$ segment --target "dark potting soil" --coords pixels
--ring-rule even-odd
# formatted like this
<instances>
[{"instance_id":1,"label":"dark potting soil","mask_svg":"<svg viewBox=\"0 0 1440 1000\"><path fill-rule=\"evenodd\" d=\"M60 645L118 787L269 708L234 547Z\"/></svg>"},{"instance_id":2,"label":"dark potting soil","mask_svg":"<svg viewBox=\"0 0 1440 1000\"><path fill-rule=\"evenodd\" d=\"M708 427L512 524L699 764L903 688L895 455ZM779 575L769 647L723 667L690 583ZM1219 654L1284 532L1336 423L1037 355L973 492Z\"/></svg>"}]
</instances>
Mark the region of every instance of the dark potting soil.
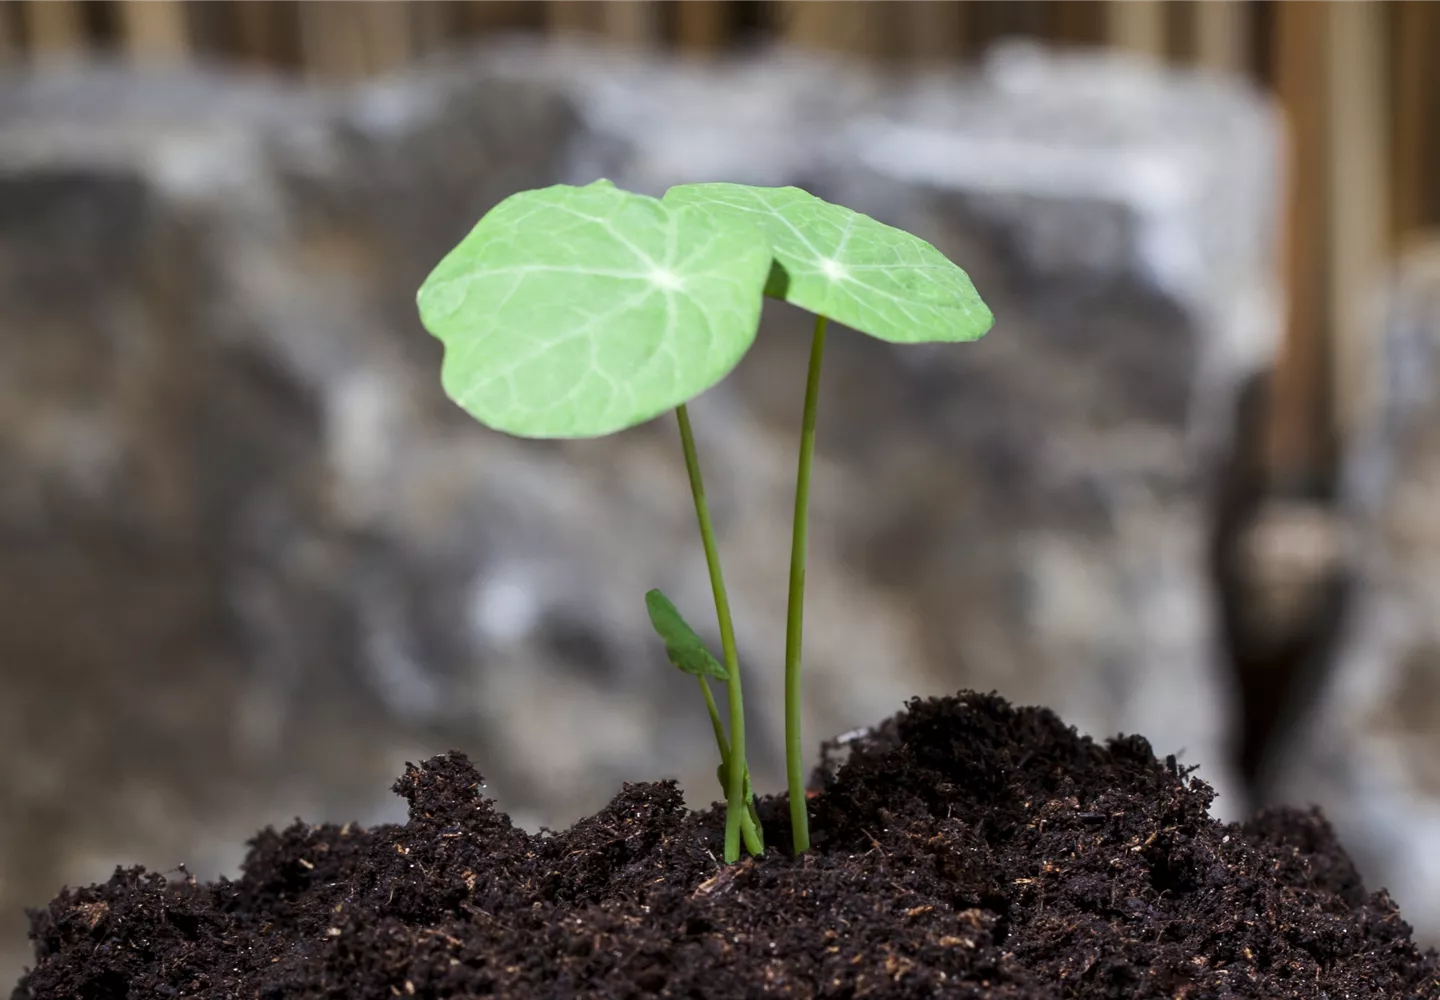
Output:
<instances>
[{"instance_id":1,"label":"dark potting soil","mask_svg":"<svg viewBox=\"0 0 1440 1000\"><path fill-rule=\"evenodd\" d=\"M815 849L797 860L774 848L762 859L721 866L722 811L689 812L674 783L628 785L606 809L563 833L532 836L516 829L483 795L481 777L458 752L409 767L394 789L411 804L406 826L304 826L259 835L237 881L175 883L140 870L119 871L107 884L67 892L32 917L37 966L18 986L13 1000L188 998L602 997L1065 998L1440 998L1440 959L1413 946L1409 928L1384 893L1370 895L1318 813L1272 812L1244 825L1224 825L1206 816L1212 793L1134 736L1098 746L1043 710L1013 708L995 696L966 695L919 702L848 748L848 761L824 769L823 787L811 800ZM772 841L787 828L784 799L766 799L760 809Z\"/></svg>"}]
</instances>

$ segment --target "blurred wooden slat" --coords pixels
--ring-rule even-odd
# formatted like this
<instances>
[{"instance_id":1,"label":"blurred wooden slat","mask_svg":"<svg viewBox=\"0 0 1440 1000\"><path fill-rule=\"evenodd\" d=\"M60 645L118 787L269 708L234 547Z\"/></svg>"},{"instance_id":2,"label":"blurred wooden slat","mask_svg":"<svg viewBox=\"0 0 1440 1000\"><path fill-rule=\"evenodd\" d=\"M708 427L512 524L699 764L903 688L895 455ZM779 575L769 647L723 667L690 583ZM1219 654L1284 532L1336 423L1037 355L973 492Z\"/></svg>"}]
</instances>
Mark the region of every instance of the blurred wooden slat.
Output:
<instances>
[{"instance_id":1,"label":"blurred wooden slat","mask_svg":"<svg viewBox=\"0 0 1440 1000\"><path fill-rule=\"evenodd\" d=\"M604 36L609 43L621 48L635 50L645 50L655 47L659 41L659 8L655 0L605 0L597 5L601 8L601 24Z\"/></svg>"},{"instance_id":2,"label":"blurred wooden slat","mask_svg":"<svg viewBox=\"0 0 1440 1000\"><path fill-rule=\"evenodd\" d=\"M1190 7L1194 30L1194 63L1206 68L1223 72L1242 73L1248 70L1250 49L1249 0L1199 0Z\"/></svg>"},{"instance_id":3,"label":"blurred wooden slat","mask_svg":"<svg viewBox=\"0 0 1440 1000\"><path fill-rule=\"evenodd\" d=\"M723 50L728 43L729 4L723 0L682 0L675 6L675 38L677 49L688 54L713 54Z\"/></svg>"},{"instance_id":4,"label":"blurred wooden slat","mask_svg":"<svg viewBox=\"0 0 1440 1000\"><path fill-rule=\"evenodd\" d=\"M780 4L777 12L781 36L785 43L794 47L811 51L828 51L843 44L844 36L845 3L838 3L831 0L811 0L804 2L786 0Z\"/></svg>"},{"instance_id":5,"label":"blurred wooden slat","mask_svg":"<svg viewBox=\"0 0 1440 1000\"><path fill-rule=\"evenodd\" d=\"M778 6L781 38L787 44L806 51L851 53L872 56L886 56L893 52L892 39L896 38L895 23L888 10L893 5L883 0L878 3L873 0L788 0Z\"/></svg>"},{"instance_id":6,"label":"blurred wooden slat","mask_svg":"<svg viewBox=\"0 0 1440 1000\"><path fill-rule=\"evenodd\" d=\"M1105 37L1107 25L1107 5L1105 0L1048 0L1046 14L1047 34L1059 44L1069 46L1098 46Z\"/></svg>"},{"instance_id":7,"label":"blurred wooden slat","mask_svg":"<svg viewBox=\"0 0 1440 1000\"><path fill-rule=\"evenodd\" d=\"M546 15L545 8L549 5L541 0L461 0L457 16L458 27L463 33L484 35L491 32L525 28L538 28L544 25Z\"/></svg>"},{"instance_id":8,"label":"blurred wooden slat","mask_svg":"<svg viewBox=\"0 0 1440 1000\"><path fill-rule=\"evenodd\" d=\"M276 5L272 0L239 0L231 5L233 20L233 29L232 43L236 51L243 59L257 63L273 65L278 62L278 40L279 24Z\"/></svg>"},{"instance_id":9,"label":"blurred wooden slat","mask_svg":"<svg viewBox=\"0 0 1440 1000\"><path fill-rule=\"evenodd\" d=\"M594 36L603 32L603 3L590 0L547 0L545 7L545 27L548 33L562 37L573 36Z\"/></svg>"},{"instance_id":10,"label":"blurred wooden slat","mask_svg":"<svg viewBox=\"0 0 1440 1000\"><path fill-rule=\"evenodd\" d=\"M138 64L175 64L187 61L190 55L190 41L184 0L121 0L116 4L124 48L128 58Z\"/></svg>"},{"instance_id":11,"label":"blurred wooden slat","mask_svg":"<svg viewBox=\"0 0 1440 1000\"><path fill-rule=\"evenodd\" d=\"M27 49L34 55L48 60L78 57L86 47L83 21L79 4L73 0L27 0L24 5Z\"/></svg>"},{"instance_id":12,"label":"blurred wooden slat","mask_svg":"<svg viewBox=\"0 0 1440 1000\"><path fill-rule=\"evenodd\" d=\"M1392 212L1392 232L1399 241L1425 226L1440 223L1429 207L1440 179L1440 158L1436 133L1440 131L1440 102L1435 91L1440 88L1440 73L1436 66L1435 53L1440 50L1440 4L1415 0L1394 5L1394 133L1392 174L1395 188Z\"/></svg>"},{"instance_id":13,"label":"blurred wooden slat","mask_svg":"<svg viewBox=\"0 0 1440 1000\"><path fill-rule=\"evenodd\" d=\"M1182 63L1193 60L1196 47L1194 7L1203 6L1205 0L1166 0L1162 28L1164 33L1163 54L1169 62Z\"/></svg>"},{"instance_id":14,"label":"blurred wooden slat","mask_svg":"<svg viewBox=\"0 0 1440 1000\"><path fill-rule=\"evenodd\" d=\"M980 59L996 40L1006 33L1007 28L1006 5L998 3L977 3L968 1L964 3L965 32L964 43L966 56Z\"/></svg>"},{"instance_id":15,"label":"blurred wooden slat","mask_svg":"<svg viewBox=\"0 0 1440 1000\"><path fill-rule=\"evenodd\" d=\"M1327 53L1326 4L1292 0L1281 0L1275 9L1273 61L1278 95L1285 110L1288 141L1285 160L1286 197L1282 234L1282 269L1286 298L1286 323L1272 388L1266 436L1266 463L1272 490L1283 494L1306 489L1320 470L1324 453L1316 431L1326 425L1324 350L1328 337L1323 312L1326 254L1322 241L1327 229L1326 57Z\"/></svg>"},{"instance_id":16,"label":"blurred wooden slat","mask_svg":"<svg viewBox=\"0 0 1440 1000\"><path fill-rule=\"evenodd\" d=\"M1346 0L1328 5L1329 153L1331 168L1328 189L1331 211L1329 234L1329 310L1332 327L1331 364L1335 416L1342 441L1349 441L1360 417L1374 407L1380 388L1374 363L1380 349L1370 299L1381 287L1389 240L1389 180L1386 169L1386 37L1383 8L1377 3Z\"/></svg>"},{"instance_id":17,"label":"blurred wooden slat","mask_svg":"<svg viewBox=\"0 0 1440 1000\"><path fill-rule=\"evenodd\" d=\"M992 5L1002 14L1001 22L1003 36L1021 37L1044 38L1047 25L1047 5L1041 0L1006 0L1006 2Z\"/></svg>"},{"instance_id":18,"label":"blurred wooden slat","mask_svg":"<svg viewBox=\"0 0 1440 1000\"><path fill-rule=\"evenodd\" d=\"M1166 5L1162 0L1110 0L1106 8L1107 28L1106 35L1108 43L1114 47L1158 58L1165 56L1167 46Z\"/></svg>"},{"instance_id":19,"label":"blurred wooden slat","mask_svg":"<svg viewBox=\"0 0 1440 1000\"><path fill-rule=\"evenodd\" d=\"M459 6L451 0L418 0L404 5L409 15L412 47L415 54L423 55L440 50L455 40L459 30Z\"/></svg>"},{"instance_id":20,"label":"blurred wooden slat","mask_svg":"<svg viewBox=\"0 0 1440 1000\"><path fill-rule=\"evenodd\" d=\"M16 59L20 53L21 49L20 41L17 36L16 25L13 19L17 6L14 0L0 0L0 66Z\"/></svg>"},{"instance_id":21,"label":"blurred wooden slat","mask_svg":"<svg viewBox=\"0 0 1440 1000\"><path fill-rule=\"evenodd\" d=\"M309 2L300 5L302 43L306 72L318 77L333 80L354 80L370 75L396 71L411 62L418 52L409 3L398 0L327 0L323 2Z\"/></svg>"},{"instance_id":22,"label":"blurred wooden slat","mask_svg":"<svg viewBox=\"0 0 1440 1000\"><path fill-rule=\"evenodd\" d=\"M1254 78L1261 86L1273 92L1275 88L1276 29L1278 0L1246 0L1250 33L1250 48L1249 61Z\"/></svg>"},{"instance_id":23,"label":"blurred wooden slat","mask_svg":"<svg viewBox=\"0 0 1440 1000\"><path fill-rule=\"evenodd\" d=\"M430 4L420 2L408 3L403 0L365 0L352 6L360 24L359 31L365 53L365 73L388 73L401 69L413 60L418 51L415 31L416 23L414 12Z\"/></svg>"},{"instance_id":24,"label":"blurred wooden slat","mask_svg":"<svg viewBox=\"0 0 1440 1000\"><path fill-rule=\"evenodd\" d=\"M902 19L904 25L899 40L906 57L921 62L951 62L965 55L965 13L963 5L957 0L907 0L902 4L896 3L894 16Z\"/></svg>"},{"instance_id":25,"label":"blurred wooden slat","mask_svg":"<svg viewBox=\"0 0 1440 1000\"><path fill-rule=\"evenodd\" d=\"M967 33L967 47L972 56L980 57L1001 39L1017 37L1044 37L1050 25L1051 6L1043 0L1006 0L1002 2L975 2L971 1L964 4Z\"/></svg>"},{"instance_id":26,"label":"blurred wooden slat","mask_svg":"<svg viewBox=\"0 0 1440 1000\"><path fill-rule=\"evenodd\" d=\"M334 11L340 4L336 3L301 3L299 8L302 61L307 75L323 78L341 75L354 68L353 64L359 60L355 53L355 45L343 37L343 25L339 23Z\"/></svg>"}]
</instances>

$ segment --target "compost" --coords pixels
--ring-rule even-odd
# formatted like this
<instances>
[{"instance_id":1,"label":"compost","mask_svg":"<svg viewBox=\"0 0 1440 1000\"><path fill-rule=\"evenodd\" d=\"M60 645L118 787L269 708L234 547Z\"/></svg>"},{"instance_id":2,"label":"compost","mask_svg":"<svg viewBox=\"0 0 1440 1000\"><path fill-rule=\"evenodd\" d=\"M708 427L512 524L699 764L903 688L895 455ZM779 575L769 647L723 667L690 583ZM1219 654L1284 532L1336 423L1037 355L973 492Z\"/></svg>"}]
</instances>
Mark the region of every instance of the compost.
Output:
<instances>
[{"instance_id":1,"label":"compost","mask_svg":"<svg viewBox=\"0 0 1440 1000\"><path fill-rule=\"evenodd\" d=\"M207 884L121 869L105 884L66 891L31 919L36 964L15 990L13 1000L207 998L392 1000L397 997L616 998L1186 998L1440 998L1440 958L1414 946L1409 928L1385 893L1369 893L1319 813L1277 810L1231 826L1208 817L1212 790L1134 735L1102 744L1076 734L1047 709L1016 708L995 695L966 694L911 702L905 711L844 746L829 745L811 800L815 850L797 859L786 854L784 797L759 801L771 850L763 857L722 866L723 810L689 811L674 782L627 785L606 809L561 833L529 834L514 827L484 794L484 780L464 755L452 752L408 768L393 789L410 803L407 824L376 827L298 824L257 835L238 879Z\"/></svg>"}]
</instances>

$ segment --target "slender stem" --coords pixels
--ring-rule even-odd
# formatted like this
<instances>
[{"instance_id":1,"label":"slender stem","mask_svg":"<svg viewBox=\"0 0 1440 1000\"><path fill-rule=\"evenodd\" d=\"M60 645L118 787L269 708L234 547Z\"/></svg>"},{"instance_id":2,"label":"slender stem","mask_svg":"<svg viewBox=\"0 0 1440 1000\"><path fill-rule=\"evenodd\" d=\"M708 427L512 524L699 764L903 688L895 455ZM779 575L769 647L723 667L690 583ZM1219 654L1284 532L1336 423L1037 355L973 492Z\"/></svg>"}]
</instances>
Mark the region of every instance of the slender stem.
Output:
<instances>
[{"instance_id":1,"label":"slender stem","mask_svg":"<svg viewBox=\"0 0 1440 1000\"><path fill-rule=\"evenodd\" d=\"M728 773L726 823L724 857L728 864L739 859L741 817L744 810L744 780L746 760L745 724L739 663L730 608L691 427L686 406L682 403L676 410L684 455L709 572L721 636L723 658L729 677L727 684L729 717L731 733L731 752Z\"/></svg>"},{"instance_id":2,"label":"slender stem","mask_svg":"<svg viewBox=\"0 0 1440 1000\"><path fill-rule=\"evenodd\" d=\"M721 763L728 780L730 752L728 742L719 713L718 709L709 685L704 677L697 677L702 691L717 743Z\"/></svg>"},{"instance_id":3,"label":"slender stem","mask_svg":"<svg viewBox=\"0 0 1440 1000\"><path fill-rule=\"evenodd\" d=\"M827 324L826 317L817 315L812 341L803 414L796 487L787 616L785 666L785 713L787 777L794 852L799 855L810 847L801 726L801 669L809 496L815 437L816 415Z\"/></svg>"},{"instance_id":4,"label":"slender stem","mask_svg":"<svg viewBox=\"0 0 1440 1000\"><path fill-rule=\"evenodd\" d=\"M717 706L712 695L709 684L704 677L696 677L702 690L716 740L721 762L720 773L723 785L728 781L730 753L729 748ZM753 795L746 794L746 814L742 817L741 834L747 849L753 855L764 854L763 828L753 802Z\"/></svg>"}]
</instances>

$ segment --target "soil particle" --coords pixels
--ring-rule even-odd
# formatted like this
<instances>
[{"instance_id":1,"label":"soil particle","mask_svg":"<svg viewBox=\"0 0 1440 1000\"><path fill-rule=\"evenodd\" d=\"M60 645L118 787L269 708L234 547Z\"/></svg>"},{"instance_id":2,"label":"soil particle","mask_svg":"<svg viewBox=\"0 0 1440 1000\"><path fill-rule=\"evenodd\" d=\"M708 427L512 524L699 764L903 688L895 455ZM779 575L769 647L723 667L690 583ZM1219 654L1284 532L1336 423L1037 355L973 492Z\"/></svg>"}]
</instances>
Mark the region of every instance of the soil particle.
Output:
<instances>
[{"instance_id":1,"label":"soil particle","mask_svg":"<svg viewBox=\"0 0 1440 1000\"><path fill-rule=\"evenodd\" d=\"M1367 893L1324 819L1316 812L1274 811L1241 825L1223 825L1206 815L1213 793L1135 736L1100 744L1079 736L1044 709L1015 709L994 695L919 700L874 731L828 752L812 803L814 851L798 859L785 856L785 799L763 799L759 809L774 845L766 857L721 866L722 809L689 812L673 782L627 785L607 808L563 833L531 835L514 828L483 794L482 779L462 753L451 753L408 768L393 788L410 803L408 824L373 828L298 824L257 836L238 880L175 882L140 869L120 870L106 884L66 891L31 918L36 961L11 1000L210 998L390 1000L397 997L676 998L1174 998L1178 1000L1440 998L1440 957L1419 951L1388 896Z\"/></svg>"}]
</instances>

